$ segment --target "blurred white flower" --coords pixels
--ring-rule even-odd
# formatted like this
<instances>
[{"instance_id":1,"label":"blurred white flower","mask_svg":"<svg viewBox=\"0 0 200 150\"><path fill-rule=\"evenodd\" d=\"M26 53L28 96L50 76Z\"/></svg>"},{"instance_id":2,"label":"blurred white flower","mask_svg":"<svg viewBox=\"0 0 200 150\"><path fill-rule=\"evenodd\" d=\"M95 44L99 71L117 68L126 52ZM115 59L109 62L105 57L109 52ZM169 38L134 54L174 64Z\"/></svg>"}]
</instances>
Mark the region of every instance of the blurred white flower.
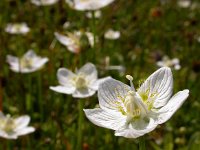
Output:
<instances>
[{"instance_id":1,"label":"blurred white flower","mask_svg":"<svg viewBox=\"0 0 200 150\"><path fill-rule=\"evenodd\" d=\"M56 4L54 3L58 2L58 0L31 0L31 4L32 3L38 6L46 6Z\"/></svg>"},{"instance_id":2,"label":"blurred white flower","mask_svg":"<svg viewBox=\"0 0 200 150\"><path fill-rule=\"evenodd\" d=\"M116 39L120 38L120 32L119 31L115 31L111 29L110 29L106 31L104 35L104 38L112 40L116 40Z\"/></svg>"},{"instance_id":3,"label":"blurred white flower","mask_svg":"<svg viewBox=\"0 0 200 150\"><path fill-rule=\"evenodd\" d=\"M95 66L91 63L88 63L74 73L69 70L65 68L60 68L57 73L57 77L60 85L58 86L52 87L51 85L50 89L60 93L68 94L72 94L73 97L78 98L84 98L89 97L95 94L96 90L97 90L100 83L110 77L99 79L97 77L97 71Z\"/></svg>"},{"instance_id":4,"label":"blurred white flower","mask_svg":"<svg viewBox=\"0 0 200 150\"><path fill-rule=\"evenodd\" d=\"M63 24L63 28L66 29L70 27L71 23L68 21L67 21Z\"/></svg>"},{"instance_id":5,"label":"blurred white flower","mask_svg":"<svg viewBox=\"0 0 200 150\"><path fill-rule=\"evenodd\" d=\"M85 32L85 33L78 31L76 31L73 33L68 32L67 35L68 36L59 33L57 32L54 33L55 36L58 41L62 44L68 48L68 50L72 52L73 53L80 53L81 49L81 42L80 40L82 35L85 34L87 36L90 46L93 47L94 45L94 38L93 34L89 32Z\"/></svg>"},{"instance_id":6,"label":"blurred white flower","mask_svg":"<svg viewBox=\"0 0 200 150\"><path fill-rule=\"evenodd\" d=\"M1 111L0 113L0 137L2 137L8 139L16 139L19 137L17 136L25 135L31 133L35 131L35 128L28 126L28 125L30 121L30 117L26 115L16 118L12 118L10 115L6 115L6 117Z\"/></svg>"},{"instance_id":7,"label":"blurred white flower","mask_svg":"<svg viewBox=\"0 0 200 150\"><path fill-rule=\"evenodd\" d=\"M157 62L157 66L162 67L170 67L176 69L174 70L178 70L181 69L180 62L178 58L169 59L169 57L168 56L164 56L161 61L159 61Z\"/></svg>"},{"instance_id":8,"label":"blurred white flower","mask_svg":"<svg viewBox=\"0 0 200 150\"><path fill-rule=\"evenodd\" d=\"M132 82L133 77L129 75L125 76L130 80L131 87L121 82L111 78L106 80L100 84L98 92L98 96L100 108L90 109L86 109L84 110L87 117L90 121L96 125L110 129L115 130L115 136L122 136L128 138L136 138L141 136L155 129L157 125L165 122L171 118L171 117L183 103L187 98L189 94L189 90L184 90L179 92L172 97L173 84L173 80L171 70L167 67L163 67L152 74L140 87L136 92Z\"/></svg>"},{"instance_id":9,"label":"blurred white flower","mask_svg":"<svg viewBox=\"0 0 200 150\"><path fill-rule=\"evenodd\" d=\"M45 57L43 58L39 56L37 56L33 50L30 50L24 54L21 58L15 57L16 56L7 55L7 62L9 63L10 67L11 70L15 72L28 73L30 73L38 70L41 69L48 60L49 59Z\"/></svg>"},{"instance_id":10,"label":"blurred white flower","mask_svg":"<svg viewBox=\"0 0 200 150\"><path fill-rule=\"evenodd\" d=\"M71 7L74 9L82 11L89 10L97 10L102 8L108 5L114 1L115 0L65 0L69 5Z\"/></svg>"},{"instance_id":11,"label":"blurred white flower","mask_svg":"<svg viewBox=\"0 0 200 150\"><path fill-rule=\"evenodd\" d=\"M178 6L182 8L188 8L191 4L191 0L178 0L177 3Z\"/></svg>"},{"instance_id":12,"label":"blurred white flower","mask_svg":"<svg viewBox=\"0 0 200 150\"><path fill-rule=\"evenodd\" d=\"M29 32L30 30L30 29L27 25L26 23L11 23L7 24L7 25L5 29L5 31L11 34L25 34Z\"/></svg>"},{"instance_id":13,"label":"blurred white flower","mask_svg":"<svg viewBox=\"0 0 200 150\"><path fill-rule=\"evenodd\" d=\"M94 10L94 18L100 18L102 14L100 10L96 10L95 12ZM91 11L90 11L86 13L86 17L91 19L93 16Z\"/></svg>"}]
</instances>

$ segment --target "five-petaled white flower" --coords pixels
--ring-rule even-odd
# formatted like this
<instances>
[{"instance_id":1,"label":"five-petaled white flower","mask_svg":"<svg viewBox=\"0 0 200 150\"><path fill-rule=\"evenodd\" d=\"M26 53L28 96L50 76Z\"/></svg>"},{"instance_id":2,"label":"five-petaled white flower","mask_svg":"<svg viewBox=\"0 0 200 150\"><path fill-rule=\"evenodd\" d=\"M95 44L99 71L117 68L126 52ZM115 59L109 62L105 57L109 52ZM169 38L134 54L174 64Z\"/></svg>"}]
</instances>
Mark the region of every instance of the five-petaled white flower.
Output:
<instances>
[{"instance_id":1,"label":"five-petaled white flower","mask_svg":"<svg viewBox=\"0 0 200 150\"><path fill-rule=\"evenodd\" d=\"M68 32L67 36L61 34L57 32L54 33L55 36L58 41L62 44L68 48L68 50L74 53L78 53L76 54L80 53L81 49L81 37L84 33L87 37L90 45L92 48L94 45L94 38L93 34L89 32L85 32L85 33L78 31L76 31L73 33Z\"/></svg>"},{"instance_id":2,"label":"five-petaled white flower","mask_svg":"<svg viewBox=\"0 0 200 150\"><path fill-rule=\"evenodd\" d=\"M50 89L60 93L68 94L72 94L73 97L78 98L82 98L89 97L95 94L96 90L98 90L98 88L99 84L109 77L103 78L101 79L97 79L97 71L95 66L91 63L88 63L83 66L83 67L76 71L76 74L65 68L60 68L57 73L57 77L60 84L59 86L54 87L50 87Z\"/></svg>"},{"instance_id":3,"label":"five-petaled white flower","mask_svg":"<svg viewBox=\"0 0 200 150\"><path fill-rule=\"evenodd\" d=\"M55 3L59 1L57 0L31 0L32 3L38 6L46 6L55 4Z\"/></svg>"},{"instance_id":4,"label":"five-petaled white flower","mask_svg":"<svg viewBox=\"0 0 200 150\"><path fill-rule=\"evenodd\" d=\"M7 61L10 65L10 69L15 72L28 73L30 73L38 70L41 69L48 60L49 59L45 57L43 58L39 56L37 56L33 50L30 50L24 54L21 58L15 57L16 56L7 55Z\"/></svg>"},{"instance_id":5,"label":"five-petaled white flower","mask_svg":"<svg viewBox=\"0 0 200 150\"><path fill-rule=\"evenodd\" d=\"M82 11L91 10L97 10L102 8L108 5L114 1L115 0L65 0L67 4L68 2L69 6L76 10Z\"/></svg>"},{"instance_id":6,"label":"five-petaled white flower","mask_svg":"<svg viewBox=\"0 0 200 150\"><path fill-rule=\"evenodd\" d=\"M179 70L181 68L180 63L178 58L169 59L169 57L168 56L164 56L161 61L158 61L157 64L159 67L171 67L172 69L172 66L175 70Z\"/></svg>"},{"instance_id":7,"label":"five-petaled white flower","mask_svg":"<svg viewBox=\"0 0 200 150\"><path fill-rule=\"evenodd\" d=\"M131 87L121 82L111 78L106 80L99 86L98 95L100 108L90 109L86 109L84 110L87 117L90 121L99 126L115 130L115 136L122 136L128 138L136 138L141 136L155 129L157 125L165 122L171 118L171 117L183 103L189 95L189 90L184 90L179 92L172 97L173 81L171 70L167 67L163 67L152 74L140 87L137 91L134 88L132 81L133 77L127 74L127 77L130 81Z\"/></svg>"},{"instance_id":8,"label":"five-petaled white flower","mask_svg":"<svg viewBox=\"0 0 200 150\"><path fill-rule=\"evenodd\" d=\"M116 39L120 38L120 32L119 31L115 31L111 29L110 29L106 31L104 35L104 38L112 40L116 40Z\"/></svg>"},{"instance_id":9,"label":"five-petaled white flower","mask_svg":"<svg viewBox=\"0 0 200 150\"><path fill-rule=\"evenodd\" d=\"M30 29L27 25L26 23L11 23L7 24L7 25L5 29L5 31L11 34L25 34L29 32L30 30Z\"/></svg>"},{"instance_id":10,"label":"five-petaled white flower","mask_svg":"<svg viewBox=\"0 0 200 150\"><path fill-rule=\"evenodd\" d=\"M8 139L16 139L19 137L17 136L25 135L31 133L35 131L35 128L28 126L28 125L30 121L30 117L26 115L16 118L12 118L10 115L6 115L6 117L1 111L0 113L0 137L2 137Z\"/></svg>"}]
</instances>

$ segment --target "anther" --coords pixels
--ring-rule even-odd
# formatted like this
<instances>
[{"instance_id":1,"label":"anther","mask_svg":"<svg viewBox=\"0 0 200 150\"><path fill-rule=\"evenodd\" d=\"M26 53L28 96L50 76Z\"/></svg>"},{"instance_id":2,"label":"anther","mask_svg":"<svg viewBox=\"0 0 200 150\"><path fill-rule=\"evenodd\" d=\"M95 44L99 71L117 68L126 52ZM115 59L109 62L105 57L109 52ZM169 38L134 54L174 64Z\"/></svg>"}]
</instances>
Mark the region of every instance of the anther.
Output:
<instances>
[{"instance_id":1,"label":"anther","mask_svg":"<svg viewBox=\"0 0 200 150\"><path fill-rule=\"evenodd\" d=\"M133 82L133 77L130 75L126 75L126 77L130 82L131 87L134 92L135 90L132 80Z\"/></svg>"}]
</instances>

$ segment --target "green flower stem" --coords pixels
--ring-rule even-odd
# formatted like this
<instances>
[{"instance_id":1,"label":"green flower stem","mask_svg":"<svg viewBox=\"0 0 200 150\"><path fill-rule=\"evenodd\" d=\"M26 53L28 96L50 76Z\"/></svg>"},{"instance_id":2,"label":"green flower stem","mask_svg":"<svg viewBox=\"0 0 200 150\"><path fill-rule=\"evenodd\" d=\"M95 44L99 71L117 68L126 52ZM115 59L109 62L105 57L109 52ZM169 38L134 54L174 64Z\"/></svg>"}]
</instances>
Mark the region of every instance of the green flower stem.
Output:
<instances>
[{"instance_id":1,"label":"green flower stem","mask_svg":"<svg viewBox=\"0 0 200 150\"><path fill-rule=\"evenodd\" d=\"M39 107L40 111L39 109L41 117L41 123L43 121L44 115L43 103L42 98L42 88L41 79L41 75L39 71L38 74L38 95Z\"/></svg>"},{"instance_id":2,"label":"green flower stem","mask_svg":"<svg viewBox=\"0 0 200 150\"><path fill-rule=\"evenodd\" d=\"M79 100L78 103L79 114L78 127L78 135L77 133L78 137L77 150L81 150L82 148L82 136L83 122L83 103L84 101L83 100Z\"/></svg>"},{"instance_id":3,"label":"green flower stem","mask_svg":"<svg viewBox=\"0 0 200 150\"><path fill-rule=\"evenodd\" d=\"M139 138L139 150L146 150L145 141L145 137L143 136Z\"/></svg>"},{"instance_id":4,"label":"green flower stem","mask_svg":"<svg viewBox=\"0 0 200 150\"><path fill-rule=\"evenodd\" d=\"M28 91L26 95L26 107L27 111L33 112L32 111L32 106L33 108L32 104L33 106L31 97L32 93L31 95L32 91L32 78L31 74L28 74Z\"/></svg>"}]
</instances>

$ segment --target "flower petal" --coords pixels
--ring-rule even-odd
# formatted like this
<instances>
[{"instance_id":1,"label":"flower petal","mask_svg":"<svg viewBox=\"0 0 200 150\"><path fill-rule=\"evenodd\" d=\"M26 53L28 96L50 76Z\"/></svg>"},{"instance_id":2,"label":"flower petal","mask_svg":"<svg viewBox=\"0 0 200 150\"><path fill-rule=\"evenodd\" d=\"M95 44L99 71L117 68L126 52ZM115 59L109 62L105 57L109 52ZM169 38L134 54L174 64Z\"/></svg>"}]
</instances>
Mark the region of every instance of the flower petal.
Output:
<instances>
[{"instance_id":1,"label":"flower petal","mask_svg":"<svg viewBox=\"0 0 200 150\"><path fill-rule=\"evenodd\" d=\"M115 131L115 136L122 136L128 138L137 138L144 135L145 134L150 132L154 130L157 126L157 125L153 119L151 117L149 124L146 126L147 127L141 130L139 130L132 128L128 128Z\"/></svg>"},{"instance_id":2,"label":"flower petal","mask_svg":"<svg viewBox=\"0 0 200 150\"><path fill-rule=\"evenodd\" d=\"M148 95L147 101L148 100L152 99L153 96L154 102L153 104L154 108L158 108L164 106L168 101L172 94L173 86L173 79L171 71L171 69L167 67L162 67L162 68L153 73L142 85L139 89L138 92L141 96L143 92L144 93L147 93Z\"/></svg>"},{"instance_id":3,"label":"flower petal","mask_svg":"<svg viewBox=\"0 0 200 150\"><path fill-rule=\"evenodd\" d=\"M99 85L105 81L106 80L112 78L110 77L107 77L99 79L94 82L92 82L89 86L91 89L98 90Z\"/></svg>"},{"instance_id":4,"label":"flower petal","mask_svg":"<svg viewBox=\"0 0 200 150\"><path fill-rule=\"evenodd\" d=\"M87 63L77 71L77 74L82 74L86 75L86 78L91 82L95 81L96 79L97 81L97 71L95 65L91 63Z\"/></svg>"},{"instance_id":5,"label":"flower petal","mask_svg":"<svg viewBox=\"0 0 200 150\"><path fill-rule=\"evenodd\" d=\"M30 58L32 58L37 57L37 56L33 50L28 50L24 55L23 57Z\"/></svg>"},{"instance_id":6,"label":"flower petal","mask_svg":"<svg viewBox=\"0 0 200 150\"><path fill-rule=\"evenodd\" d=\"M57 73L57 77L60 84L66 86L70 86L68 87L73 86L71 81L75 76L75 74L69 70L65 68L61 68L59 69L58 69Z\"/></svg>"},{"instance_id":7,"label":"flower petal","mask_svg":"<svg viewBox=\"0 0 200 150\"><path fill-rule=\"evenodd\" d=\"M25 116L21 116L21 117L15 119L15 122L16 126L15 131L19 130L25 127L29 124L30 120L30 117L26 115Z\"/></svg>"},{"instance_id":8,"label":"flower petal","mask_svg":"<svg viewBox=\"0 0 200 150\"><path fill-rule=\"evenodd\" d=\"M35 60L34 58L33 67L39 69L47 62L48 62L48 58L44 57L46 58L37 57Z\"/></svg>"},{"instance_id":9,"label":"flower petal","mask_svg":"<svg viewBox=\"0 0 200 150\"><path fill-rule=\"evenodd\" d=\"M115 113L114 111L112 112L107 112L99 108L94 108L96 109L84 109L84 111L86 115L87 118L93 123L98 126L114 130L117 130L121 128L126 122L126 117L122 115L119 113Z\"/></svg>"},{"instance_id":10,"label":"flower petal","mask_svg":"<svg viewBox=\"0 0 200 150\"><path fill-rule=\"evenodd\" d=\"M116 103L121 102L121 101L120 97L124 98L128 91L132 89L127 85L123 83L112 78L108 78L110 79L106 79L102 84L100 84L98 92L98 96L100 108L102 108L104 110L118 110L118 104Z\"/></svg>"},{"instance_id":11,"label":"flower petal","mask_svg":"<svg viewBox=\"0 0 200 150\"><path fill-rule=\"evenodd\" d=\"M75 91L75 87L69 86L54 86L56 87L51 86L50 89L57 92L65 94L71 94Z\"/></svg>"},{"instance_id":12,"label":"flower petal","mask_svg":"<svg viewBox=\"0 0 200 150\"><path fill-rule=\"evenodd\" d=\"M35 131L35 128L31 127L25 127L27 128L23 128L19 130L18 130L16 134L19 136L24 135L31 133Z\"/></svg>"},{"instance_id":13,"label":"flower petal","mask_svg":"<svg viewBox=\"0 0 200 150\"><path fill-rule=\"evenodd\" d=\"M159 113L158 120L158 124L161 124L165 122L170 119L172 115L176 112L187 98L189 95L189 90L186 89L186 90L181 91L174 95L165 106L164 106L157 112Z\"/></svg>"},{"instance_id":14,"label":"flower petal","mask_svg":"<svg viewBox=\"0 0 200 150\"><path fill-rule=\"evenodd\" d=\"M72 96L75 98L84 98L89 97L95 94L96 91L92 89L86 88L81 88L83 89L78 89L74 92Z\"/></svg>"}]
</instances>

